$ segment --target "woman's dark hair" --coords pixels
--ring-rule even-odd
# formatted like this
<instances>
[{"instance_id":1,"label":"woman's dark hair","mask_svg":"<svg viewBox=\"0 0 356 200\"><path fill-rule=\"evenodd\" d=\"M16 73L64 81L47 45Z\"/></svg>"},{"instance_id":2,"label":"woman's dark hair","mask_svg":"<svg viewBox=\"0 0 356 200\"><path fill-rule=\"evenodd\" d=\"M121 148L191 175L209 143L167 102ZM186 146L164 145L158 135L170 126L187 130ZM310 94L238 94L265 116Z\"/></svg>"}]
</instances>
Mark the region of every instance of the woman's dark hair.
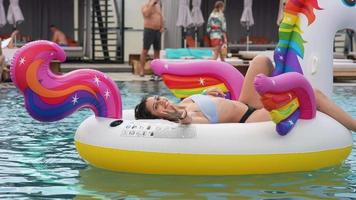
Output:
<instances>
[{"instance_id":1,"label":"woman's dark hair","mask_svg":"<svg viewBox=\"0 0 356 200\"><path fill-rule=\"evenodd\" d=\"M143 97L141 101L135 108L135 118L138 119L159 119L158 117L149 112L146 106L146 102L148 98L148 96L144 97Z\"/></svg>"},{"instance_id":2,"label":"woman's dark hair","mask_svg":"<svg viewBox=\"0 0 356 200\"><path fill-rule=\"evenodd\" d=\"M225 4L224 3L223 1L218 1L216 2L215 3L214 8L214 12L218 12L222 9L220 8L223 8Z\"/></svg>"}]
</instances>

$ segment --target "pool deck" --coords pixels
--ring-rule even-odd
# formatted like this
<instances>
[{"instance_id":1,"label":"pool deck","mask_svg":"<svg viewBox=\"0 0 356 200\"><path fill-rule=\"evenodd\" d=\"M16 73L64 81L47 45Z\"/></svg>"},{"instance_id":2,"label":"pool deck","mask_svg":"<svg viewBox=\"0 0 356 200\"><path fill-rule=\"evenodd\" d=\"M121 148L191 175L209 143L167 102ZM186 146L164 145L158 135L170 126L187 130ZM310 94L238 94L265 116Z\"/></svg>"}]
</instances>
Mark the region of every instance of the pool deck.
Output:
<instances>
[{"instance_id":1,"label":"pool deck","mask_svg":"<svg viewBox=\"0 0 356 200\"><path fill-rule=\"evenodd\" d=\"M107 73L113 80L118 81L147 81L149 80L151 76L149 75L144 76L146 77L140 77L137 75L132 74L132 66L127 63L120 64L116 64L94 63L61 63L60 69L62 73L64 73L78 69L83 69L83 68L99 70L100 71ZM353 68L354 72L352 76L350 76L350 74L338 76L337 73L339 73L339 67L334 69L334 72L335 82L352 83L356 83L355 74L356 72Z\"/></svg>"},{"instance_id":2,"label":"pool deck","mask_svg":"<svg viewBox=\"0 0 356 200\"><path fill-rule=\"evenodd\" d=\"M132 67L127 63L122 64L118 64L92 63L62 63L60 69L61 67L61 72L64 73L78 69L82 69L84 68L89 69L93 69L101 71L105 73L115 81L148 81L151 77L150 75L146 75L143 77L141 77L132 73Z\"/></svg>"}]
</instances>

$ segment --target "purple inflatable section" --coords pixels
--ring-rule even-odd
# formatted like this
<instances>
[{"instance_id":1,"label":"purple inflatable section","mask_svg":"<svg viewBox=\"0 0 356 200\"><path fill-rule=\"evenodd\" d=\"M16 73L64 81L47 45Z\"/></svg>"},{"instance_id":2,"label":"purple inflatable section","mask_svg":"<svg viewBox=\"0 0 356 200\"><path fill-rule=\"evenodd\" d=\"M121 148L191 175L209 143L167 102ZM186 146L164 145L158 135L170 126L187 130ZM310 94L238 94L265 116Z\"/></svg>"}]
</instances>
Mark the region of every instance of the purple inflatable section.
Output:
<instances>
[{"instance_id":1,"label":"purple inflatable section","mask_svg":"<svg viewBox=\"0 0 356 200\"><path fill-rule=\"evenodd\" d=\"M290 72L286 73L273 77L268 77L262 74L256 76L254 84L257 91L262 95L266 93L284 93L289 91L293 91L296 95L300 103L300 112L301 110L300 119L311 119L315 117L316 113L316 107L314 91L310 84L302 74L295 72Z\"/></svg>"}]
</instances>

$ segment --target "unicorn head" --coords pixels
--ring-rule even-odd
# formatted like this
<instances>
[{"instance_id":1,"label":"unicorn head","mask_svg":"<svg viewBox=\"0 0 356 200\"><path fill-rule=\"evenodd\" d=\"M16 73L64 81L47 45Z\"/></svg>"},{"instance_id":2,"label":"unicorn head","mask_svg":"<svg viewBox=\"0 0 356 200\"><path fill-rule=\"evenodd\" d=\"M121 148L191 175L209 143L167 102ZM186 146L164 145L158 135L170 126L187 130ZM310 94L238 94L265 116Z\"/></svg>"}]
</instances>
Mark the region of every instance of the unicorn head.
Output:
<instances>
[{"instance_id":1,"label":"unicorn head","mask_svg":"<svg viewBox=\"0 0 356 200\"><path fill-rule=\"evenodd\" d=\"M347 28L356 30L356 8L354 0L289 0L286 5L283 20L279 30L279 36L280 40L275 52L275 57L276 69L273 75L277 75L285 72L294 71L304 74L314 87L318 88L330 96L332 91L333 75L333 44L335 33L339 30Z\"/></svg>"}]
</instances>

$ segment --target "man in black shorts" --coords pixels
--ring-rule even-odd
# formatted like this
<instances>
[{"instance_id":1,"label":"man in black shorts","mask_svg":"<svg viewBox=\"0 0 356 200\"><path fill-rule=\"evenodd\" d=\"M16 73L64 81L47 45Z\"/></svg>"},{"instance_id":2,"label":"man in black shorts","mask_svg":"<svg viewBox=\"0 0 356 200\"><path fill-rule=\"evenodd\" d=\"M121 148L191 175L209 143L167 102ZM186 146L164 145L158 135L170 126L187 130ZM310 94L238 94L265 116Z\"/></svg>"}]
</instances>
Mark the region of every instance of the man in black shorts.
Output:
<instances>
[{"instance_id":1,"label":"man in black shorts","mask_svg":"<svg viewBox=\"0 0 356 200\"><path fill-rule=\"evenodd\" d=\"M144 28L143 47L140 58L140 70L139 74L142 78L144 75L144 67L146 60L147 55L151 45L153 45L154 53L154 59L158 59L159 57L161 46L161 34L164 30L163 17L161 11L161 5L159 1L160 0L148 0L148 2L142 6L142 12L144 19Z\"/></svg>"}]
</instances>

